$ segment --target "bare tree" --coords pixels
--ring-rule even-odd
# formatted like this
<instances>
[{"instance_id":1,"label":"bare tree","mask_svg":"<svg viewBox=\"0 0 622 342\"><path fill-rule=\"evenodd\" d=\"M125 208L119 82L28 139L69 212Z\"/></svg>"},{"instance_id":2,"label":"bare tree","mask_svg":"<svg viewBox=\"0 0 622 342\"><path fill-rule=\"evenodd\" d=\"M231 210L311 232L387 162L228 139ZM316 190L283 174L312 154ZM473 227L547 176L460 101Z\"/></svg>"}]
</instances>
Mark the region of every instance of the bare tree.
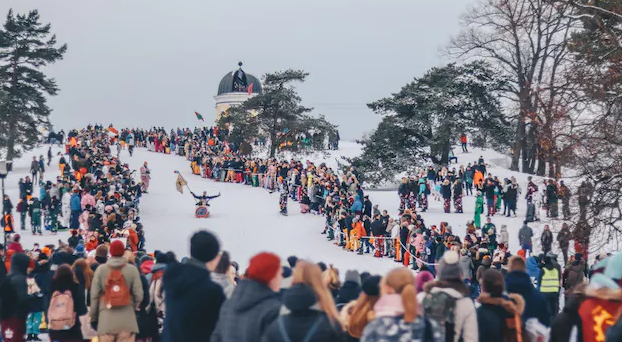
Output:
<instances>
[{"instance_id":1,"label":"bare tree","mask_svg":"<svg viewBox=\"0 0 622 342\"><path fill-rule=\"evenodd\" d=\"M538 174L545 175L545 162L560 160L560 154L556 139L558 126L557 121L562 113L569 114L570 104L566 102L574 98L567 94L565 75L568 57L567 39L577 20L570 15L573 8L571 4L556 4L543 0L479 0L462 18L462 32L452 39L447 50L450 55L459 58L483 58L495 64L508 79L509 83L504 96L514 104L514 113L510 115L516 125L516 133L512 151L511 170L533 173L538 162ZM556 165L549 174L556 175Z\"/></svg>"}]
</instances>

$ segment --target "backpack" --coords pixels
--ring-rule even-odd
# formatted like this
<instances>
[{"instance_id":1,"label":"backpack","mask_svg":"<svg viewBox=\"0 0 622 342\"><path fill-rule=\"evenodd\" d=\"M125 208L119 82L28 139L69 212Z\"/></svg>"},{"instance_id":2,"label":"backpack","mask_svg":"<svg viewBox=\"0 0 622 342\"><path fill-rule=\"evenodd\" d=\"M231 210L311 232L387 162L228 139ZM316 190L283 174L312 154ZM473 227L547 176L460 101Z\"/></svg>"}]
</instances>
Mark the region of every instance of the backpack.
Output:
<instances>
[{"instance_id":1,"label":"backpack","mask_svg":"<svg viewBox=\"0 0 622 342\"><path fill-rule=\"evenodd\" d=\"M53 293L48 310L47 315L50 330L69 330L76 324L76 313L74 310L74 302L70 290L63 291L65 292L56 291Z\"/></svg>"},{"instance_id":2,"label":"backpack","mask_svg":"<svg viewBox=\"0 0 622 342\"><path fill-rule=\"evenodd\" d=\"M455 322L454 311L456 307L457 298L454 297L442 291L431 293L426 296L423 301L424 316L428 319L432 320L440 326L440 329L445 341L452 342L455 340Z\"/></svg>"},{"instance_id":3,"label":"backpack","mask_svg":"<svg viewBox=\"0 0 622 342\"><path fill-rule=\"evenodd\" d=\"M529 342L524 331L522 321L519 315L515 315L505 319L504 325L502 333L502 342Z\"/></svg>"},{"instance_id":4,"label":"backpack","mask_svg":"<svg viewBox=\"0 0 622 342\"><path fill-rule=\"evenodd\" d=\"M109 309L119 308L127 306L131 304L130 292L122 272L123 267L117 271L109 266L110 272L105 283L104 295L105 307Z\"/></svg>"}]
</instances>

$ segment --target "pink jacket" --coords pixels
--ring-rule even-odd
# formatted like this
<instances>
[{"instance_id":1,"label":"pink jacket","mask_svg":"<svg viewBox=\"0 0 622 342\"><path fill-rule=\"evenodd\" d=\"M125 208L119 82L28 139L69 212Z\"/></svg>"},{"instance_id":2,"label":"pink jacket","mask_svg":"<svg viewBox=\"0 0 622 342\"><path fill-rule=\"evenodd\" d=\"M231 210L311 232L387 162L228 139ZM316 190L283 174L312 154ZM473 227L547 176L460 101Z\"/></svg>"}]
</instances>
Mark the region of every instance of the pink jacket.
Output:
<instances>
[{"instance_id":1,"label":"pink jacket","mask_svg":"<svg viewBox=\"0 0 622 342\"><path fill-rule=\"evenodd\" d=\"M415 248L416 252L420 252L419 253L423 252L424 244L423 235L421 234L416 234L416 236L412 244Z\"/></svg>"},{"instance_id":2,"label":"pink jacket","mask_svg":"<svg viewBox=\"0 0 622 342\"><path fill-rule=\"evenodd\" d=\"M81 207L83 211L85 209L87 204L90 204L92 209L93 208L94 208L96 204L94 197L90 194L88 193L86 193L82 196L81 201Z\"/></svg>"}]
</instances>

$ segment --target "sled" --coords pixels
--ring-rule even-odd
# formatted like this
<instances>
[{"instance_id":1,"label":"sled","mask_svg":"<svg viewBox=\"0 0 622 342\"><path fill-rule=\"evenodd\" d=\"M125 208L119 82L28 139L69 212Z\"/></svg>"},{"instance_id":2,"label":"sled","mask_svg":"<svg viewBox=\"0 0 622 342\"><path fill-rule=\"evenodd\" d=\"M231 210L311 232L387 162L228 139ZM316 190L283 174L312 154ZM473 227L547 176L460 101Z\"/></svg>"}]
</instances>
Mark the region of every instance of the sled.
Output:
<instances>
[{"instance_id":1,"label":"sled","mask_svg":"<svg viewBox=\"0 0 622 342\"><path fill-rule=\"evenodd\" d=\"M209 211L207 207L208 206L198 206L195 211L195 217L198 218L208 218L209 216Z\"/></svg>"}]
</instances>

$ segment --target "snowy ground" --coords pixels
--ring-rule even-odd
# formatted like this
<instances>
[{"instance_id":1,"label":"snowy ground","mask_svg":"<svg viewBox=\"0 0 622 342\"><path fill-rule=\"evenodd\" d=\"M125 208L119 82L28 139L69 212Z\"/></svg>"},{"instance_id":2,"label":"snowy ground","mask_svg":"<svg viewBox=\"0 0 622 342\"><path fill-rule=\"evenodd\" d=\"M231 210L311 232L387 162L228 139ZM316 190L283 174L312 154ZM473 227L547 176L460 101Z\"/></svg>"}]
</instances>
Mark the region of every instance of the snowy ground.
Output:
<instances>
[{"instance_id":1,"label":"snowy ground","mask_svg":"<svg viewBox=\"0 0 622 342\"><path fill-rule=\"evenodd\" d=\"M289 216L285 217L278 214L278 194L269 194L266 190L235 184L214 182L192 175L187 161L182 157L149 152L145 149L137 149L131 158L126 150L122 152L122 161L130 164L131 169L138 169L145 160L150 164L152 178L149 193L142 198L140 216L145 228L148 250L173 250L180 258L189 254L189 238L197 230L206 229L216 232L222 241L223 248L231 253L233 259L245 267L251 256L261 251L272 251L285 258L291 255L332 264L344 274L346 269L355 269L377 273L384 273L397 265L391 260L374 258L369 255L361 256L344 250L327 241L325 235L320 234L324 226L324 217L299 213L297 202L289 202ZM465 233L465 223L473 218L475 197L464 197L464 214L447 214L443 212L442 203L431 200L429 211L423 214L426 224L439 225L441 221L447 221L457 235L463 237ZM507 165L507 157L490 150L476 150L471 153L458 153L459 165L475 161L481 154L490 165L489 171L502 179L514 175L523 189L525 188L527 175L512 172L497 165ZM196 193L206 190L210 196L221 192L221 197L212 201L210 219L195 219L194 214L194 201L185 188L184 195L177 192L175 186L175 170L179 170L188 182L191 189ZM16 206L18 197L17 181L28 174L32 155L47 155L47 145L26 154L23 158L14 162L14 169L6 179L6 191ZM494 217L493 222L498 226L507 225L510 236L510 250L515 253L518 249L518 230L522 225L526 202L520 198L519 203L519 218ZM324 161L333 168L342 155L353 156L360 152L358 144L343 142L339 151L302 158L318 162ZM396 217L399 201L395 191L368 191L372 202ZM64 232L55 237L46 232L41 236L34 236L27 230L22 232L24 248L29 249L36 241L41 245L55 243L60 239L66 241L68 233ZM45 175L45 180L54 180L58 174L58 157L55 157L50 169ZM559 230L562 221L554 221L553 231ZM540 224L532 224L535 232L539 238ZM15 223L19 228L19 214L15 214ZM61 149L53 147L54 155ZM34 194L38 195L39 189L35 186Z\"/></svg>"}]
</instances>

